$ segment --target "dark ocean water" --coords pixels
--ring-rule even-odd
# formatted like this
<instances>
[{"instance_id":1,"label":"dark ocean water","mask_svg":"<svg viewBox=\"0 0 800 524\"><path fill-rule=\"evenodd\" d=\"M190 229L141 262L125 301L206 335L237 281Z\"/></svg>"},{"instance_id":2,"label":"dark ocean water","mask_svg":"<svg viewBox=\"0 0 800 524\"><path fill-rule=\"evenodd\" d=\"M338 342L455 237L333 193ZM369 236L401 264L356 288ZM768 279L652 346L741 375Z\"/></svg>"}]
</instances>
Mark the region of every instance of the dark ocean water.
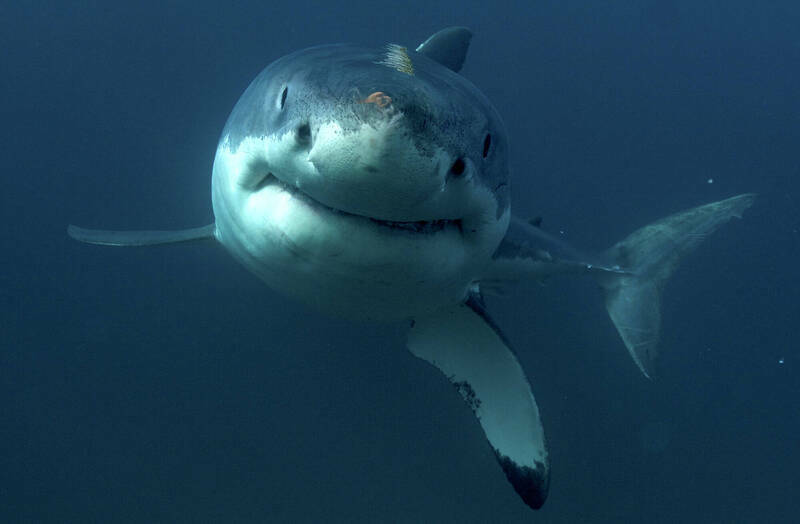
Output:
<instances>
[{"instance_id":1,"label":"dark ocean water","mask_svg":"<svg viewBox=\"0 0 800 524\"><path fill-rule=\"evenodd\" d=\"M800 349L798 333L800 203L800 3L793 1L628 0L611 2L565 1L491 7L489 2L350 3L345 7L326 2L197 2L19 2L0 5L0 99L3 172L0 289L0 522L704 522L796 522L800 517L797 477L800 466ZM725 226L682 265L665 291L662 356L656 380L642 379L608 320L596 285L584 278L523 285L508 298L490 300L490 309L516 347L542 410L552 461L551 495L541 512L531 512L509 487L470 411L438 371L406 353L403 326L364 325L329 319L273 294L218 247L198 245L126 250L80 245L65 236L68 222L99 228L180 228L212 222L209 191L212 157L226 116L247 84L269 62L300 47L342 41L379 46L389 41L414 46L442 26L469 25L476 34L463 72L494 101L510 130L515 213L543 217L545 228L580 248L602 249L643 224L680 209L743 192L761 194L744 219Z\"/></svg>"}]
</instances>

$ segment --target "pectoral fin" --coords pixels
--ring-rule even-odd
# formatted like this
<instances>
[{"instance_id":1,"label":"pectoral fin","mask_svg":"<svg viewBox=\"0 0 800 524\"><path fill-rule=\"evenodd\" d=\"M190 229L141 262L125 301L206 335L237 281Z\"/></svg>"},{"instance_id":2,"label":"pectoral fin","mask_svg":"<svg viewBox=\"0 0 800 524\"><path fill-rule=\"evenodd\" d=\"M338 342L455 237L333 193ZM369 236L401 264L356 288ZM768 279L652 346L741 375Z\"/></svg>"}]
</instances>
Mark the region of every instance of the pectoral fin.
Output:
<instances>
[{"instance_id":1,"label":"pectoral fin","mask_svg":"<svg viewBox=\"0 0 800 524\"><path fill-rule=\"evenodd\" d=\"M538 408L523 370L503 335L486 314L480 303L471 298L467 303L444 311L434 316L416 319L409 333L408 348L414 355L427 361L441 370L459 391L478 419L491 446L509 481L527 505L535 509L542 507L547 495L549 482L548 456Z\"/></svg>"},{"instance_id":2,"label":"pectoral fin","mask_svg":"<svg viewBox=\"0 0 800 524\"><path fill-rule=\"evenodd\" d=\"M179 243L203 240L214 240L216 227L215 224L190 229L170 231L118 231L85 229L69 224L67 231L69 236L76 240L86 243L100 245L130 247Z\"/></svg>"}]
</instances>

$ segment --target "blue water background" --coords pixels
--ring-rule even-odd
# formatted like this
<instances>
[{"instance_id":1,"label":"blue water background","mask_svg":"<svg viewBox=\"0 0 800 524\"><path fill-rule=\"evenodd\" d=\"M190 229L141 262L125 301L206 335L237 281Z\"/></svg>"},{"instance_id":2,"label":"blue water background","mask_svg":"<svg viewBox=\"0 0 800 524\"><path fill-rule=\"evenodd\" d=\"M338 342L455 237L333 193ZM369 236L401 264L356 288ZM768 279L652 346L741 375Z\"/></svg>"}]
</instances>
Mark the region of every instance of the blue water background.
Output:
<instances>
[{"instance_id":1,"label":"blue water background","mask_svg":"<svg viewBox=\"0 0 800 524\"><path fill-rule=\"evenodd\" d=\"M0 522L770 522L796 522L800 515L796 472L800 471L800 347L798 333L800 194L800 4L794 1L694 0L549 1L532 3L450 2L153 2L7 2L0 5L0 147L2 154L0 289ZM604 311L601 294L588 278L522 285L507 298L490 300L490 309L520 354L543 414L552 460L551 496L540 512L529 511L508 485L470 411L438 371L405 352L403 326L374 326L329 319L270 292L217 247L198 245L126 250L80 245L65 236L67 223L104 228L180 228L212 222L209 192L212 157L225 118L248 83L269 62L300 47L332 42L416 44L446 25L467 25L476 32L463 73L484 91L503 115L511 137L514 211L521 216L544 216L544 227L580 248L600 250L640 226L677 210L750 190L761 194L754 208L709 239L677 272L664 292L662 354L657 379L647 382L634 367Z\"/></svg>"}]
</instances>

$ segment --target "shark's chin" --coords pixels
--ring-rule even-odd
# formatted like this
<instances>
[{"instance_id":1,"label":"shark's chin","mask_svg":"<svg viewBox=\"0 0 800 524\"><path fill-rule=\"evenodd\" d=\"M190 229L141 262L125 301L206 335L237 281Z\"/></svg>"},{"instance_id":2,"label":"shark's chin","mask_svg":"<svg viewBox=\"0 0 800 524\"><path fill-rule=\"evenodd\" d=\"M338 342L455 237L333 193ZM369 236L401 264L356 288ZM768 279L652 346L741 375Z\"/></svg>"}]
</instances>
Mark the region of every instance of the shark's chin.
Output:
<instances>
[{"instance_id":1,"label":"shark's chin","mask_svg":"<svg viewBox=\"0 0 800 524\"><path fill-rule=\"evenodd\" d=\"M352 186L353 195L336 184L339 176L320 177L320 173L288 144L249 136L234 147L225 135L217 151L212 179L212 202L216 219L216 237L234 257L275 290L335 315L359 319L396 320L418 317L441 307L462 303L507 229L511 214L507 206L499 210L495 196L481 185L454 181L458 205L442 206L442 217L432 216L433 207L426 198L410 199L398 194L393 198L378 195L373 206L347 207L348 198L359 195L368 200L381 188L357 186L350 178L342 183ZM403 187L396 184L389 189L402 193ZM325 180L331 184L330 191L319 183Z\"/></svg>"},{"instance_id":2,"label":"shark's chin","mask_svg":"<svg viewBox=\"0 0 800 524\"><path fill-rule=\"evenodd\" d=\"M293 184L285 183L287 170L279 177L269 169L261 169L262 175L251 184L241 185L242 178L253 180L253 171L248 172L223 149L218 152L212 192L218 239L237 259L274 289L324 311L349 318L379 320L399 320L425 313L444 304L458 304L463 300L479 269L479 263L494 249L472 231L468 217L463 220L450 219L410 221L391 221L352 213L326 205Z\"/></svg>"}]
</instances>

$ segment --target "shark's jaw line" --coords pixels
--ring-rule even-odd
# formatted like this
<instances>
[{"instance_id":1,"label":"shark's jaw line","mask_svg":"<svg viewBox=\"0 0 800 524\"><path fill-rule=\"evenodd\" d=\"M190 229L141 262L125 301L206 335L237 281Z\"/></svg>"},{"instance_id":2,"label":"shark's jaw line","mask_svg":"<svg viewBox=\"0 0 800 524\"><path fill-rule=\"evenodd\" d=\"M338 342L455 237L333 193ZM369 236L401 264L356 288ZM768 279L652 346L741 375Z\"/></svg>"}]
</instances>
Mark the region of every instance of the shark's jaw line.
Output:
<instances>
[{"instance_id":1,"label":"shark's jaw line","mask_svg":"<svg viewBox=\"0 0 800 524\"><path fill-rule=\"evenodd\" d=\"M216 154L212 190L217 226L217 237L237 259L274 289L328 312L350 318L374 320L401 320L424 314L445 304L458 304L463 301L495 246L492 239L501 237L511 217L507 208L498 220L494 197L487 191L477 190L484 212L475 212L467 205L463 218L450 218L456 213L446 212L447 218L431 218L428 212L417 214L425 220L414 220L413 207L406 215L412 220L389 220L341 208L326 201L325 185L318 185L312 197L300 175L320 176L304 151L287 152L274 137L249 137L236 145L223 138ZM371 189L362 193L369 199Z\"/></svg>"},{"instance_id":2,"label":"shark's jaw line","mask_svg":"<svg viewBox=\"0 0 800 524\"><path fill-rule=\"evenodd\" d=\"M401 231L420 234L432 234L451 228L463 233L462 219L443 219L408 221L390 221L346 211L329 206L315 199L296 186L288 184L282 180L290 177L280 177L270 170L259 179L250 191L256 193L270 186L277 187L294 198L298 198L308 205L319 208L328 212L352 217L369 221L371 223L390 230Z\"/></svg>"}]
</instances>

